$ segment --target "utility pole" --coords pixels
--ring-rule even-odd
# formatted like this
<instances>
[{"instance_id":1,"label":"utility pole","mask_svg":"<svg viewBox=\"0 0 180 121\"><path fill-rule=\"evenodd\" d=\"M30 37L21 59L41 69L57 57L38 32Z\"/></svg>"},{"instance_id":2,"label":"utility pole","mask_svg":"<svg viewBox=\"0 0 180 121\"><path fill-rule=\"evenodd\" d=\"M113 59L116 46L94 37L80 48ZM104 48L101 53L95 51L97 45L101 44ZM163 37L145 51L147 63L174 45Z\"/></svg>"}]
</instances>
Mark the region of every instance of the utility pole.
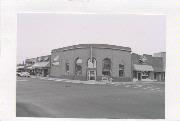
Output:
<instances>
[{"instance_id":1,"label":"utility pole","mask_svg":"<svg viewBox=\"0 0 180 121\"><path fill-rule=\"evenodd\" d=\"M93 63L92 54L92 44L90 47L90 58L92 63Z\"/></svg>"}]
</instances>

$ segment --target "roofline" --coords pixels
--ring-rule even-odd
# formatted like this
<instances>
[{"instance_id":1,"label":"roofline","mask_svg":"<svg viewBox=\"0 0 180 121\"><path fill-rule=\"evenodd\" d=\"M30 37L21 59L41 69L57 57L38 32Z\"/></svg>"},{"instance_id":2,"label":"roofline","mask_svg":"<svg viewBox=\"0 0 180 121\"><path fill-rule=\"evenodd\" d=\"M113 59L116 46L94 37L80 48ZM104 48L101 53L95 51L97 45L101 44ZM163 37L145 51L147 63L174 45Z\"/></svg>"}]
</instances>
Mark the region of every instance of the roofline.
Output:
<instances>
[{"instance_id":1,"label":"roofline","mask_svg":"<svg viewBox=\"0 0 180 121\"><path fill-rule=\"evenodd\" d=\"M51 52L51 53L63 51L73 50L77 49L81 49L90 48L91 45L93 49L94 48L105 49L120 50L123 51L132 52L130 47L126 47L113 45L105 44L80 44L76 45L68 46L56 49L53 49ZM109 46L109 47L103 47L104 46ZM113 46L115 47L110 47L111 46ZM98 46L100 47L97 47Z\"/></svg>"}]
</instances>

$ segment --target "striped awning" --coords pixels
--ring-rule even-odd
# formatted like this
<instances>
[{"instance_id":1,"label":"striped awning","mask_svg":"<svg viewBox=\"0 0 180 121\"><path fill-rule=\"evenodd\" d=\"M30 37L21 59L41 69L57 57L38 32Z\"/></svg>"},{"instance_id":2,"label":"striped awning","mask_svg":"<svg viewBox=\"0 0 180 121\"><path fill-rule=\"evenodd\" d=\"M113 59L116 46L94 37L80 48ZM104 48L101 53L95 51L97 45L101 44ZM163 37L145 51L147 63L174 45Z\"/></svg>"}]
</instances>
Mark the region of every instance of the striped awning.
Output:
<instances>
[{"instance_id":1,"label":"striped awning","mask_svg":"<svg viewBox=\"0 0 180 121\"><path fill-rule=\"evenodd\" d=\"M153 67L149 65L140 65L134 64L134 70L139 71L154 71Z\"/></svg>"}]
</instances>

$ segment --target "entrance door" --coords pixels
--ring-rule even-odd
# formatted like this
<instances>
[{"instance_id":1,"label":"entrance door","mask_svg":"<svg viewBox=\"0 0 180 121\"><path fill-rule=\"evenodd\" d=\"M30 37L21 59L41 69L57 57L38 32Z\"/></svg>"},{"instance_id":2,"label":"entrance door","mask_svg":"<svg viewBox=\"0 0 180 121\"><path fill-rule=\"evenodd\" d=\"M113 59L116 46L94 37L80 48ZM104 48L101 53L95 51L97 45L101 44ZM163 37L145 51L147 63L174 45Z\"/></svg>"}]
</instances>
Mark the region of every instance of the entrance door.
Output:
<instances>
[{"instance_id":1,"label":"entrance door","mask_svg":"<svg viewBox=\"0 0 180 121\"><path fill-rule=\"evenodd\" d=\"M88 75L88 80L96 80L96 70L88 70L87 77Z\"/></svg>"},{"instance_id":2,"label":"entrance door","mask_svg":"<svg viewBox=\"0 0 180 121\"><path fill-rule=\"evenodd\" d=\"M138 73L138 80L141 80L141 73Z\"/></svg>"}]
</instances>

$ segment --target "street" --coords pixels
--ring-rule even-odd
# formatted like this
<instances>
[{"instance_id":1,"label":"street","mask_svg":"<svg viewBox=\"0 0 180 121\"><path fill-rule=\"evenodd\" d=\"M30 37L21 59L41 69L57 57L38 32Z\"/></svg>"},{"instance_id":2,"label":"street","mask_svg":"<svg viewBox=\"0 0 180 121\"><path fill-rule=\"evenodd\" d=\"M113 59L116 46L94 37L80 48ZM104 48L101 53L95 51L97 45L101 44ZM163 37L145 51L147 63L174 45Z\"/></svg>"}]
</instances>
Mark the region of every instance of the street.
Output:
<instances>
[{"instance_id":1,"label":"street","mask_svg":"<svg viewBox=\"0 0 180 121\"><path fill-rule=\"evenodd\" d=\"M16 115L18 117L38 117L71 118L110 118L114 119L118 118L123 119L165 119L165 83L150 83L114 84L103 84L105 85L75 83L60 81L56 81L43 79L31 78L26 78L18 77L17 79Z\"/></svg>"}]
</instances>

